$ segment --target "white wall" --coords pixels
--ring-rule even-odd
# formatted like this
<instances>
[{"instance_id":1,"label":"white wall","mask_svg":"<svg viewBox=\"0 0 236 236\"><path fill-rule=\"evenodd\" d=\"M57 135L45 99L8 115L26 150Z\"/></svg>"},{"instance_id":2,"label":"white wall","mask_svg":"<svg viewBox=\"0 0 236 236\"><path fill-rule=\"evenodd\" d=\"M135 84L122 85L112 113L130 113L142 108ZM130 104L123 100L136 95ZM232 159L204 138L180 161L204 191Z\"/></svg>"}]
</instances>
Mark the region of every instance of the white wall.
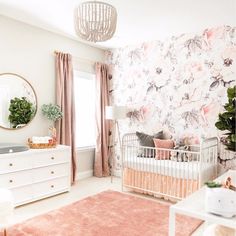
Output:
<instances>
[{"instance_id":1,"label":"white wall","mask_svg":"<svg viewBox=\"0 0 236 236\"><path fill-rule=\"evenodd\" d=\"M104 54L103 50L95 48L56 34L18 22L9 18L0 16L0 73L9 72L15 73L20 75L27 79L33 86L36 92L38 101L38 111L35 118L33 120L28 126L22 129L13 131L5 130L0 128L0 142L27 142L28 138L34 135L47 135L49 123L44 117L42 117L40 109L42 104L46 103L55 102L55 77L54 54L54 50L71 53L72 55L76 57L89 59L79 65L80 69L87 71L91 69L92 65L88 65L89 61L104 61ZM77 63L81 62L76 58Z\"/></svg>"},{"instance_id":2,"label":"white wall","mask_svg":"<svg viewBox=\"0 0 236 236\"><path fill-rule=\"evenodd\" d=\"M93 167L94 163L95 149L91 148L92 149L78 150L77 153L78 157L77 172L76 178L79 180L79 179L83 179L89 177L93 175Z\"/></svg>"},{"instance_id":3,"label":"white wall","mask_svg":"<svg viewBox=\"0 0 236 236\"><path fill-rule=\"evenodd\" d=\"M90 72L93 70L93 62L97 61L104 62L104 51L81 43L65 37L37 28L28 25L5 17L0 16L0 73L10 72L18 74L22 76L29 81L36 91L38 102L38 111L35 117L31 123L22 129L18 130L7 130L0 128L0 142L9 142L26 143L28 138L34 135L47 135L48 131L49 123L41 114L40 108L43 103L55 103L55 77L54 54L54 50L70 53L74 56L75 69ZM92 174L94 155L94 149L78 152L78 171L77 178L83 178Z\"/></svg>"}]
</instances>

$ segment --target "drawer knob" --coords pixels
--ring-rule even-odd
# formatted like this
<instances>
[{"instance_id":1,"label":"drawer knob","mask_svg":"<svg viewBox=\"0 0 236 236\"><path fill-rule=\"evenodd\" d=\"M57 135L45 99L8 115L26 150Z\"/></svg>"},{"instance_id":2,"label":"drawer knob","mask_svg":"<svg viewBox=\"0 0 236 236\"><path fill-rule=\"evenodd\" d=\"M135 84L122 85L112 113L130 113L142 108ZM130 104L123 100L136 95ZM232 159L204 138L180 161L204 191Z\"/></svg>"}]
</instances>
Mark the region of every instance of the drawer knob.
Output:
<instances>
[{"instance_id":1,"label":"drawer knob","mask_svg":"<svg viewBox=\"0 0 236 236\"><path fill-rule=\"evenodd\" d=\"M54 174L54 171L51 171L51 174Z\"/></svg>"},{"instance_id":2,"label":"drawer knob","mask_svg":"<svg viewBox=\"0 0 236 236\"><path fill-rule=\"evenodd\" d=\"M10 162L9 166L13 166L12 162L11 164Z\"/></svg>"},{"instance_id":3,"label":"drawer knob","mask_svg":"<svg viewBox=\"0 0 236 236\"><path fill-rule=\"evenodd\" d=\"M54 160L54 157L51 157L51 160Z\"/></svg>"},{"instance_id":4,"label":"drawer knob","mask_svg":"<svg viewBox=\"0 0 236 236\"><path fill-rule=\"evenodd\" d=\"M13 183L13 180L9 180L10 183Z\"/></svg>"},{"instance_id":5,"label":"drawer knob","mask_svg":"<svg viewBox=\"0 0 236 236\"><path fill-rule=\"evenodd\" d=\"M51 188L54 188L54 185L51 185Z\"/></svg>"}]
</instances>

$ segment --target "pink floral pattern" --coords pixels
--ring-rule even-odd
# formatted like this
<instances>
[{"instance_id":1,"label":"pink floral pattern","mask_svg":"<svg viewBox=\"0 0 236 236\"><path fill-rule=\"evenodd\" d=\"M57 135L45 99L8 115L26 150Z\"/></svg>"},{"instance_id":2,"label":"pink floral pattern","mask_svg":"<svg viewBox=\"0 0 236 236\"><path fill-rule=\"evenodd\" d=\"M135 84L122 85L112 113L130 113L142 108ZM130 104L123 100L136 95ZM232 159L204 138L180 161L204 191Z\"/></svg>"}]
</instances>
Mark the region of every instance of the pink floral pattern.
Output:
<instances>
[{"instance_id":1,"label":"pink floral pattern","mask_svg":"<svg viewBox=\"0 0 236 236\"><path fill-rule=\"evenodd\" d=\"M197 138L215 136L221 135L214 125L218 117L218 113L223 110L223 104L227 101L226 92L227 88L234 85L236 80L236 27L224 26L204 30L202 33L194 35L188 34L183 34L177 37L173 37L163 42L159 41L147 42L139 45L122 48L107 52L107 62L114 67L113 78L111 82L112 90L111 96L114 103L118 105L126 105L130 110L128 115L128 119L120 121L121 133L132 132L139 130L149 133L154 133L162 129L168 130L172 134L174 138L181 138L188 134Z\"/></svg>"}]
</instances>

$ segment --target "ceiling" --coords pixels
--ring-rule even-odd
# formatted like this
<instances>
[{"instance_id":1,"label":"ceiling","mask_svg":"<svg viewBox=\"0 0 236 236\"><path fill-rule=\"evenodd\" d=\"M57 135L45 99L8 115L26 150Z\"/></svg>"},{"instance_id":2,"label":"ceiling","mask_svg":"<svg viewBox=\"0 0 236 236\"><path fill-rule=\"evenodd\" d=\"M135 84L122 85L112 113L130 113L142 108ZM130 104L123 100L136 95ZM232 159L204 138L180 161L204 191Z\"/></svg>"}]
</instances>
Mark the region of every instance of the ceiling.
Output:
<instances>
[{"instance_id":1,"label":"ceiling","mask_svg":"<svg viewBox=\"0 0 236 236\"><path fill-rule=\"evenodd\" d=\"M113 38L105 42L93 44L89 43L91 45L106 48L112 48L123 47L127 45L140 43L141 42L159 39L160 40L170 36L188 32L196 32L206 28L222 25L229 25L236 26L236 0L147 0L102 0L111 4L117 8L118 16L117 29ZM0 0L0 14L26 23L35 26L73 38L80 41L85 42L77 38L74 30L73 17L74 8L82 0Z\"/></svg>"}]
</instances>

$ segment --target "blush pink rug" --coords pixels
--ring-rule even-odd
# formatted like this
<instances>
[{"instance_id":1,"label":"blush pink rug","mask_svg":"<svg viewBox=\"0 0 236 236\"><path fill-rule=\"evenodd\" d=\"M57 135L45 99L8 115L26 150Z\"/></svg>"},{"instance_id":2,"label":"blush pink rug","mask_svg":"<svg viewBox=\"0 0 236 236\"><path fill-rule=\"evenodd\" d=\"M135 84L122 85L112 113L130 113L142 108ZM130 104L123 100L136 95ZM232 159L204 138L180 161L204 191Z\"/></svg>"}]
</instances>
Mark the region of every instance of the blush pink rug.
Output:
<instances>
[{"instance_id":1,"label":"blush pink rug","mask_svg":"<svg viewBox=\"0 0 236 236\"><path fill-rule=\"evenodd\" d=\"M15 225L8 229L8 236L168 236L168 215L170 204L160 203L154 200L150 200L114 191L106 191L84 199L69 205L40 216L35 217L20 224ZM198 227L201 222L197 220L181 216L177 216L177 236L189 236Z\"/></svg>"}]
</instances>

